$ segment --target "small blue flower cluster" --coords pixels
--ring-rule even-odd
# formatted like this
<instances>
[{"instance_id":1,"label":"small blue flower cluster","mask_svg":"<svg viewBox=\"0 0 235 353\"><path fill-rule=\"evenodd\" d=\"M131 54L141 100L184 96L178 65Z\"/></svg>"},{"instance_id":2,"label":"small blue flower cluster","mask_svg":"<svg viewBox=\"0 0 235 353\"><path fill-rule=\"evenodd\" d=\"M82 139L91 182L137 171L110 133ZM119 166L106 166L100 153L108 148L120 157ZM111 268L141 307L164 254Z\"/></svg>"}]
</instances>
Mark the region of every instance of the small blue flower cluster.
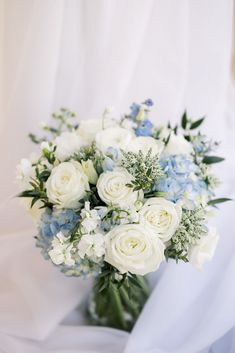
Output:
<instances>
[{"instance_id":1,"label":"small blue flower cluster","mask_svg":"<svg viewBox=\"0 0 235 353\"><path fill-rule=\"evenodd\" d=\"M41 221L39 225L39 232L36 243L36 246L42 248L42 253L48 258L47 250L48 250L54 237L58 232L62 231L65 236L69 231L73 229L80 218L72 209L68 209L60 211L53 211L49 209L45 209L47 210L42 214Z\"/></svg>"},{"instance_id":2,"label":"small blue flower cluster","mask_svg":"<svg viewBox=\"0 0 235 353\"><path fill-rule=\"evenodd\" d=\"M146 116L143 120L139 121L136 119L141 107L141 105L136 103L133 103L130 108L131 112L130 115L131 119L135 121L138 125L136 129L135 130L136 135L139 136L152 136L152 130L154 126L152 122L147 118L147 109L146 112ZM147 107L149 107L153 106L153 102L151 99L147 99L143 104Z\"/></svg>"},{"instance_id":3,"label":"small blue flower cluster","mask_svg":"<svg viewBox=\"0 0 235 353\"><path fill-rule=\"evenodd\" d=\"M178 202L187 199L195 208L200 204L201 200L209 197L210 193L207 184L196 174L199 172L199 168L190 158L185 155L173 155L160 160L160 163L166 176L166 177L160 179L156 186L157 191L166 193L165 197L170 201L174 202Z\"/></svg>"},{"instance_id":4,"label":"small blue flower cluster","mask_svg":"<svg viewBox=\"0 0 235 353\"><path fill-rule=\"evenodd\" d=\"M37 247L41 248L41 252L45 259L50 259L48 252L51 246L51 243L55 236L58 232L62 231L65 237L71 229L72 230L79 221L80 217L75 211L71 209L59 210L53 210L47 209L43 214L41 218L41 222L39 226L39 233L37 237L36 244ZM64 264L58 266L63 273L68 276L81 276L84 278L88 277L93 274L97 273L99 269L97 264L89 262L87 259L83 259L77 258L73 266L68 266Z\"/></svg>"}]
</instances>

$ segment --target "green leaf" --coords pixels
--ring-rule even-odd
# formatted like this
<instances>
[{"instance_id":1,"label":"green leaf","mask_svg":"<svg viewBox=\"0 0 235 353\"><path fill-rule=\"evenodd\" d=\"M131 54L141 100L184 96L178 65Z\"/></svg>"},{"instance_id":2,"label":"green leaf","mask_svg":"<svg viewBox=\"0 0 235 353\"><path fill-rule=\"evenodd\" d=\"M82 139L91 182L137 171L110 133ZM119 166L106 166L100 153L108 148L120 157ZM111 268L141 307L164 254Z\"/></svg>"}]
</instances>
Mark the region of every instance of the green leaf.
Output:
<instances>
[{"instance_id":1,"label":"green leaf","mask_svg":"<svg viewBox=\"0 0 235 353\"><path fill-rule=\"evenodd\" d=\"M215 156L205 156L202 161L203 163L207 164L211 164L218 163L224 161L224 158Z\"/></svg>"},{"instance_id":2,"label":"green leaf","mask_svg":"<svg viewBox=\"0 0 235 353\"><path fill-rule=\"evenodd\" d=\"M218 199L213 199L208 202L208 205L213 206L217 204L222 203L229 201L234 201L230 198L216 198Z\"/></svg>"},{"instance_id":3,"label":"green leaf","mask_svg":"<svg viewBox=\"0 0 235 353\"><path fill-rule=\"evenodd\" d=\"M169 142L171 135L171 133L170 133L167 138L165 142L165 144L166 146Z\"/></svg>"},{"instance_id":4,"label":"green leaf","mask_svg":"<svg viewBox=\"0 0 235 353\"><path fill-rule=\"evenodd\" d=\"M187 117L187 113L186 110L183 114L181 121L181 125L183 129L186 129L188 121Z\"/></svg>"},{"instance_id":5,"label":"green leaf","mask_svg":"<svg viewBox=\"0 0 235 353\"><path fill-rule=\"evenodd\" d=\"M39 175L38 177L40 181L44 181L43 182L47 181L47 180L49 177L51 173L49 170L43 170Z\"/></svg>"},{"instance_id":6,"label":"green leaf","mask_svg":"<svg viewBox=\"0 0 235 353\"><path fill-rule=\"evenodd\" d=\"M203 118L202 118L198 120L197 120L191 124L190 129L190 130L195 129L200 126L203 122L205 118L204 116Z\"/></svg>"}]
</instances>

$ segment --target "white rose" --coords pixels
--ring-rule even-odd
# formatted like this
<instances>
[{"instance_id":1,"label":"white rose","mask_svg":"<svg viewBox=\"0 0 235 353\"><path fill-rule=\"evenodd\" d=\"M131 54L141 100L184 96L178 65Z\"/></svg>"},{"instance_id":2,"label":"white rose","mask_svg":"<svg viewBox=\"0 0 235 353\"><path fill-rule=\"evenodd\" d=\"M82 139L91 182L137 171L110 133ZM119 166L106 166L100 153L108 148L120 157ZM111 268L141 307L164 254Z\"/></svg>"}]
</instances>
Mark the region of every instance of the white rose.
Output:
<instances>
[{"instance_id":1,"label":"white rose","mask_svg":"<svg viewBox=\"0 0 235 353\"><path fill-rule=\"evenodd\" d=\"M121 149L125 150L131 141L134 135L134 133L127 129L125 129L121 127L112 127L105 129L97 133L96 138L96 144L99 149L104 152L110 147Z\"/></svg>"},{"instance_id":2,"label":"white rose","mask_svg":"<svg viewBox=\"0 0 235 353\"><path fill-rule=\"evenodd\" d=\"M105 237L103 234L98 233L94 234L87 234L83 235L77 246L78 250L78 254L83 260L85 256L89 258L91 260L95 262L97 262L104 256L105 252Z\"/></svg>"},{"instance_id":3,"label":"white rose","mask_svg":"<svg viewBox=\"0 0 235 353\"><path fill-rule=\"evenodd\" d=\"M102 119L89 119L87 120L83 120L79 122L79 126L76 132L80 137L88 143L90 143L95 140L95 137L98 132L102 130L103 126L102 121Z\"/></svg>"},{"instance_id":4,"label":"white rose","mask_svg":"<svg viewBox=\"0 0 235 353\"><path fill-rule=\"evenodd\" d=\"M74 132L63 132L60 136L56 137L55 142L56 147L55 154L56 158L61 161L63 161L70 157L75 153L78 152L81 147L85 145L84 141Z\"/></svg>"},{"instance_id":5,"label":"white rose","mask_svg":"<svg viewBox=\"0 0 235 353\"><path fill-rule=\"evenodd\" d=\"M113 171L109 171L105 172L100 175L97 183L97 187L98 193L101 199L108 205L114 205L122 207L127 207L133 205L138 198L140 194L138 191L132 191L134 190L126 185L132 181L132 177L124 168L120 168Z\"/></svg>"},{"instance_id":6,"label":"white rose","mask_svg":"<svg viewBox=\"0 0 235 353\"><path fill-rule=\"evenodd\" d=\"M152 229L154 233L159 236L162 240L164 242L168 241L174 234L180 223L182 214L182 210L180 206L173 203L163 198L155 197L156 198L151 198L146 201L144 205L139 212L141 222Z\"/></svg>"},{"instance_id":7,"label":"white rose","mask_svg":"<svg viewBox=\"0 0 235 353\"><path fill-rule=\"evenodd\" d=\"M165 259L164 254L164 245L162 242L151 230L147 229L141 224L129 224L127 225L121 225L114 228L106 234L106 246L105 261L117 268L122 273L129 272L133 274L144 275L148 273L156 271L161 263Z\"/></svg>"},{"instance_id":8,"label":"white rose","mask_svg":"<svg viewBox=\"0 0 235 353\"><path fill-rule=\"evenodd\" d=\"M212 227L210 227L207 235L203 235L191 249L190 248L189 255L189 262L198 269L200 270L203 268L204 262L211 260L213 256L216 249L219 238L216 228Z\"/></svg>"},{"instance_id":9,"label":"white rose","mask_svg":"<svg viewBox=\"0 0 235 353\"><path fill-rule=\"evenodd\" d=\"M87 177L84 173L81 164L75 161L71 162L64 162L53 168L51 174L46 183L46 188L48 199L59 208L75 208L79 207L79 202L85 195L87 190L89 190L89 186Z\"/></svg>"},{"instance_id":10,"label":"white rose","mask_svg":"<svg viewBox=\"0 0 235 353\"><path fill-rule=\"evenodd\" d=\"M90 183L95 185L96 184L98 179L98 175L95 169L92 161L91 160L83 161L83 160L81 161L82 167L84 172L88 178L88 180Z\"/></svg>"},{"instance_id":11,"label":"white rose","mask_svg":"<svg viewBox=\"0 0 235 353\"><path fill-rule=\"evenodd\" d=\"M139 153L137 152L142 151L145 156L151 148L153 154L161 154L162 150L163 152L164 145L162 141L154 139L155 138L151 137L139 136L141 137L137 137L132 140L128 147L128 150L133 152L135 153Z\"/></svg>"},{"instance_id":12,"label":"white rose","mask_svg":"<svg viewBox=\"0 0 235 353\"><path fill-rule=\"evenodd\" d=\"M170 138L170 139L165 149L164 148L164 153L172 155L183 154L184 154L188 155L192 153L193 149L191 144L185 139L183 135L176 135L176 134L172 132Z\"/></svg>"}]
</instances>

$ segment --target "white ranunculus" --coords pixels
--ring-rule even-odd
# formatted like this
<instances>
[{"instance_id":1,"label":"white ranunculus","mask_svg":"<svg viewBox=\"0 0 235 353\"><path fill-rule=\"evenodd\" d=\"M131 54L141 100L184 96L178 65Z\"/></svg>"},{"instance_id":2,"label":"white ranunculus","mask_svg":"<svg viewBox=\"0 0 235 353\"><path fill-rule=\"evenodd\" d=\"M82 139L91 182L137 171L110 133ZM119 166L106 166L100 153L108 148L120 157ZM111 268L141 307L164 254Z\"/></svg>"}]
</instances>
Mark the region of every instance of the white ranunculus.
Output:
<instances>
[{"instance_id":1,"label":"white ranunculus","mask_svg":"<svg viewBox=\"0 0 235 353\"><path fill-rule=\"evenodd\" d=\"M58 160L63 161L70 157L75 153L79 151L81 147L85 145L85 144L81 137L80 137L74 132L63 132L60 136L56 137L55 141L56 149L55 151L55 155Z\"/></svg>"},{"instance_id":2,"label":"white ranunculus","mask_svg":"<svg viewBox=\"0 0 235 353\"><path fill-rule=\"evenodd\" d=\"M44 211L43 207L42 209L43 204L39 199L31 208L31 205L33 198L26 197L28 198L22 198L20 199L20 203L22 204L28 213L36 223L37 222L40 220L41 216Z\"/></svg>"},{"instance_id":3,"label":"white ranunculus","mask_svg":"<svg viewBox=\"0 0 235 353\"><path fill-rule=\"evenodd\" d=\"M193 151L192 145L185 139L183 135L176 135L176 134L172 132L170 138L170 139L165 149L164 148L164 153L172 155L183 154L188 155L192 153Z\"/></svg>"},{"instance_id":4,"label":"white ranunculus","mask_svg":"<svg viewBox=\"0 0 235 353\"><path fill-rule=\"evenodd\" d=\"M94 234L84 234L79 242L77 246L78 252L78 254L83 260L85 256L91 260L95 262L99 262L100 259L104 256L105 252L105 237L103 234L98 233Z\"/></svg>"},{"instance_id":5,"label":"white ranunculus","mask_svg":"<svg viewBox=\"0 0 235 353\"><path fill-rule=\"evenodd\" d=\"M30 181L32 181L32 178L35 178L35 167L33 167L31 162L29 159L23 158L22 160L21 158L20 164L17 165L16 170L16 178L20 185L26 189L31 188Z\"/></svg>"},{"instance_id":6,"label":"white ranunculus","mask_svg":"<svg viewBox=\"0 0 235 353\"><path fill-rule=\"evenodd\" d=\"M205 262L211 260L213 256L216 249L219 238L216 228L212 227L210 227L208 233L204 235L197 241L196 245L192 246L192 247L189 252L189 262L198 269L200 270L202 269Z\"/></svg>"},{"instance_id":7,"label":"white ranunculus","mask_svg":"<svg viewBox=\"0 0 235 353\"><path fill-rule=\"evenodd\" d=\"M88 179L83 170L81 164L75 161L69 162L64 162L53 168L51 174L46 183L46 188L48 199L59 208L75 208L79 207L79 201L84 197L86 193L89 189Z\"/></svg>"},{"instance_id":8,"label":"white ranunculus","mask_svg":"<svg viewBox=\"0 0 235 353\"><path fill-rule=\"evenodd\" d=\"M95 140L95 137L98 132L102 130L103 126L103 122L102 119L89 119L87 120L83 120L79 122L79 126L76 132L84 140L88 143L90 143Z\"/></svg>"},{"instance_id":9,"label":"white ranunculus","mask_svg":"<svg viewBox=\"0 0 235 353\"><path fill-rule=\"evenodd\" d=\"M161 263L165 259L164 254L164 250L165 248L163 242L149 229L140 224L128 224L126 225L121 225L114 228L106 234L106 246L105 261L117 268L121 273L125 273L129 272L133 274L144 275L156 271Z\"/></svg>"},{"instance_id":10,"label":"white ranunculus","mask_svg":"<svg viewBox=\"0 0 235 353\"><path fill-rule=\"evenodd\" d=\"M164 242L168 241L174 234L178 227L180 223L182 214L182 210L180 206L173 203L163 198L159 197L155 197L147 200L144 205L139 212L141 222L152 229L154 233Z\"/></svg>"},{"instance_id":11,"label":"white ranunculus","mask_svg":"<svg viewBox=\"0 0 235 353\"><path fill-rule=\"evenodd\" d=\"M126 185L132 181L132 177L124 168L120 168L113 171L109 171L105 172L100 175L97 183L97 187L98 193L101 199L108 205L114 205L122 207L127 207L133 205L140 196L140 193L137 191L133 191L133 189Z\"/></svg>"},{"instance_id":12,"label":"white ranunculus","mask_svg":"<svg viewBox=\"0 0 235 353\"><path fill-rule=\"evenodd\" d=\"M98 179L98 175L94 167L92 160L88 160L86 161L82 160L81 162L84 173L86 174L90 183L95 185L96 184Z\"/></svg>"},{"instance_id":13,"label":"white ranunculus","mask_svg":"<svg viewBox=\"0 0 235 353\"><path fill-rule=\"evenodd\" d=\"M153 137L143 136L138 136L140 137L135 137L128 146L128 150L133 152L135 153L139 153L137 152L142 151L145 156L150 149L151 149L153 154L158 154L160 155L163 150L164 146L163 142L159 140L154 139Z\"/></svg>"},{"instance_id":14,"label":"white ranunculus","mask_svg":"<svg viewBox=\"0 0 235 353\"><path fill-rule=\"evenodd\" d=\"M111 127L103 130L97 133L96 138L96 144L99 149L104 152L110 147L121 149L125 150L133 138L134 134L132 131L116 126L118 127Z\"/></svg>"}]
</instances>

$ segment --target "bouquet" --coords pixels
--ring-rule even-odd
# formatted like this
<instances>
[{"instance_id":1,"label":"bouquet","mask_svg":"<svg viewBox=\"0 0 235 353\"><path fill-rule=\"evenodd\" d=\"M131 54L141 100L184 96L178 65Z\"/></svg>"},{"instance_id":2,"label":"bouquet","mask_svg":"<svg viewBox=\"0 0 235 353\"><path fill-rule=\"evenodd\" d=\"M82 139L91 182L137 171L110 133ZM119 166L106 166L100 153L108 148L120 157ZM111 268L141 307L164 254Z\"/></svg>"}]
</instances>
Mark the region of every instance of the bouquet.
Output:
<instances>
[{"instance_id":1,"label":"bouquet","mask_svg":"<svg viewBox=\"0 0 235 353\"><path fill-rule=\"evenodd\" d=\"M52 115L54 122L52 126L43 123L44 136L29 135L32 141L40 146L39 152L29 159L22 159L17 168L17 177L23 191L17 196L22 197L29 211L37 220L36 246L40 248L42 255L67 276L94 277L94 286L89 296L88 313L92 323L128 330L132 329L149 295L150 290L146 275L157 270L162 263L171 260L188 262L201 269L205 261L212 259L218 240L216 230L207 226L213 205L229 200L225 198L215 198L215 190L220 181L212 172L212 164L220 162L224 159L213 154L219 144L212 141L199 131L204 118L194 121L184 113L180 125L172 127L170 123L166 126L156 125L148 118L153 102L149 99L140 104L132 103L129 113L117 119L113 119L113 112L109 109L105 110L101 119L76 121L75 114L64 108Z\"/></svg>"}]
</instances>

